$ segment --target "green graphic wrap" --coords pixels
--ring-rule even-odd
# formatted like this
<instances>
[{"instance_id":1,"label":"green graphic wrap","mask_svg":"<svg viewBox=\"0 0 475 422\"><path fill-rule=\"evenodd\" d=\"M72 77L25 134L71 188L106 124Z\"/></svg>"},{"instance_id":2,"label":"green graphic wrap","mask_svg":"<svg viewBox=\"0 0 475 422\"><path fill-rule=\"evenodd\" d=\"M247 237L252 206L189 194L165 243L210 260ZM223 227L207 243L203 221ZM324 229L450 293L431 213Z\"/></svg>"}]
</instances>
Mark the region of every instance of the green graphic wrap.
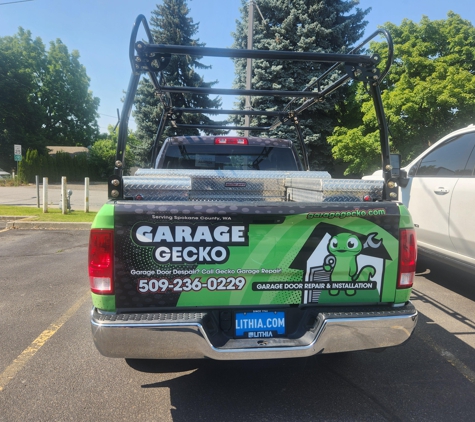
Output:
<instances>
[{"instance_id":1,"label":"green graphic wrap","mask_svg":"<svg viewBox=\"0 0 475 422\"><path fill-rule=\"evenodd\" d=\"M393 302L395 298L399 241L399 207L395 204L385 204L383 208L376 203L366 204L334 204L315 206L300 206L285 203L280 206L249 206L231 207L214 204L203 206L167 204L149 205L115 205L115 281L116 305L119 309L193 307L306 305Z\"/></svg>"}]
</instances>

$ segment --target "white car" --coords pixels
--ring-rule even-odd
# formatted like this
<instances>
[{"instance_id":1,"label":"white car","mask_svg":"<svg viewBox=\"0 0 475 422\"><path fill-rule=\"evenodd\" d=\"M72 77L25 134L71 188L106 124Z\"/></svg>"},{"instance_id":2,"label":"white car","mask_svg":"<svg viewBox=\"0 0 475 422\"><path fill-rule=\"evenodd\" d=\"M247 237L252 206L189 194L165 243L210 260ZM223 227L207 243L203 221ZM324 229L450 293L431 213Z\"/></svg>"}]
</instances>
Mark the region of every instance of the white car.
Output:
<instances>
[{"instance_id":1,"label":"white car","mask_svg":"<svg viewBox=\"0 0 475 422\"><path fill-rule=\"evenodd\" d=\"M418 248L421 253L466 269L475 270L475 144L475 126L471 125L465 128L455 131L444 137L426 150L402 170L407 171L407 178L400 181L400 199L408 208L412 216L416 229Z\"/></svg>"},{"instance_id":2,"label":"white car","mask_svg":"<svg viewBox=\"0 0 475 422\"><path fill-rule=\"evenodd\" d=\"M376 170L373 174L364 176L361 178L364 180L383 180L383 174L382 170Z\"/></svg>"}]
</instances>

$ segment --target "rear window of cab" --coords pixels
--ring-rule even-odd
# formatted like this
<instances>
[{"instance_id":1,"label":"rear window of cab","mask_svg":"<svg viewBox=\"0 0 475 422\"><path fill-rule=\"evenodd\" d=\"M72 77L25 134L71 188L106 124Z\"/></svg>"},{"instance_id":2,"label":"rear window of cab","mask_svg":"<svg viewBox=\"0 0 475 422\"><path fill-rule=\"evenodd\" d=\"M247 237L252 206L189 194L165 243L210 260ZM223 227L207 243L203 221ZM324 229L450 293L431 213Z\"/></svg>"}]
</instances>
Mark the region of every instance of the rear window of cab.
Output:
<instances>
[{"instance_id":1,"label":"rear window of cab","mask_svg":"<svg viewBox=\"0 0 475 422\"><path fill-rule=\"evenodd\" d=\"M172 169L235 170L273 170L296 171L300 170L297 159L294 154L291 148L274 147L251 145L208 145L204 144L184 145L178 145L168 145L164 155L160 161L159 168Z\"/></svg>"}]
</instances>

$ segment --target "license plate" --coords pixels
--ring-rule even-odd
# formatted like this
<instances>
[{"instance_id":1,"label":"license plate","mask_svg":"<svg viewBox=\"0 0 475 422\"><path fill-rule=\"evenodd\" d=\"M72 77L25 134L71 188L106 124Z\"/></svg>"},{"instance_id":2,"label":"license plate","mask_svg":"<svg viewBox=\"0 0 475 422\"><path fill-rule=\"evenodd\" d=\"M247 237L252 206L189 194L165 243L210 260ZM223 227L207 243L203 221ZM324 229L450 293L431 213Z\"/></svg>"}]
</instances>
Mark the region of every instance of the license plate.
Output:
<instances>
[{"instance_id":1,"label":"license plate","mask_svg":"<svg viewBox=\"0 0 475 422\"><path fill-rule=\"evenodd\" d=\"M263 311L261 312L244 312L235 314L235 334L236 338L270 338L285 335L285 312L281 311L270 312L268 311Z\"/></svg>"}]
</instances>

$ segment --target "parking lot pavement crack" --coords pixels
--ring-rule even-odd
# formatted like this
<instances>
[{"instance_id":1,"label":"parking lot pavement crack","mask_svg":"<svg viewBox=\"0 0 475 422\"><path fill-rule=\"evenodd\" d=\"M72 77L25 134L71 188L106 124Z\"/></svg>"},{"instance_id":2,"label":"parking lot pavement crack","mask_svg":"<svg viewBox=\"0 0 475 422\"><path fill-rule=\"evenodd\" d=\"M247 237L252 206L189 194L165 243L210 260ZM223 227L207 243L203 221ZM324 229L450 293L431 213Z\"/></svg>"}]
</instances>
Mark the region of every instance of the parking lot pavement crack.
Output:
<instances>
[{"instance_id":1,"label":"parking lot pavement crack","mask_svg":"<svg viewBox=\"0 0 475 422\"><path fill-rule=\"evenodd\" d=\"M378 411L387 421L394 422L402 422L402 420L394 414L394 410L392 410L382 403L375 395L371 393L363 387L357 384L347 377L340 373L334 370L330 370L329 372L338 377L348 384L352 386L358 394L375 405L377 407Z\"/></svg>"},{"instance_id":2,"label":"parking lot pavement crack","mask_svg":"<svg viewBox=\"0 0 475 422\"><path fill-rule=\"evenodd\" d=\"M466 365L461 361L453 354L436 343L432 337L427 334L419 333L419 337L429 346L434 350L457 370L461 374L468 380L473 384L475 384L475 371L472 370Z\"/></svg>"}]
</instances>

